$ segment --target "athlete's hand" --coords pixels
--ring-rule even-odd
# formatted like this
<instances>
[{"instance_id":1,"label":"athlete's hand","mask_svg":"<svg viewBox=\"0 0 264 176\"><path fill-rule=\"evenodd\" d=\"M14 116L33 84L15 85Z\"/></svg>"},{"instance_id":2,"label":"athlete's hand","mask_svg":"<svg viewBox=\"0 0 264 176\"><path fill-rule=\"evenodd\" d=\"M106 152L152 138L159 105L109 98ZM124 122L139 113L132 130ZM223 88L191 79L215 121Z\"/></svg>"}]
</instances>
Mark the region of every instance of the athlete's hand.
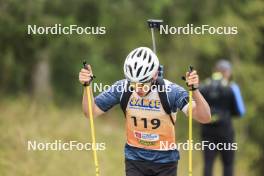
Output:
<instances>
[{"instance_id":1,"label":"athlete's hand","mask_svg":"<svg viewBox=\"0 0 264 176\"><path fill-rule=\"evenodd\" d=\"M81 84L83 84L87 82L88 83L90 82L92 78L91 78L93 75L92 70L90 65L87 65L87 69L83 68L80 70L79 75L79 80Z\"/></svg>"},{"instance_id":2,"label":"athlete's hand","mask_svg":"<svg viewBox=\"0 0 264 176\"><path fill-rule=\"evenodd\" d=\"M195 89L199 87L199 75L198 75L196 70L191 71L193 72L186 72L186 81L188 86L193 86L194 89L195 87Z\"/></svg>"}]
</instances>

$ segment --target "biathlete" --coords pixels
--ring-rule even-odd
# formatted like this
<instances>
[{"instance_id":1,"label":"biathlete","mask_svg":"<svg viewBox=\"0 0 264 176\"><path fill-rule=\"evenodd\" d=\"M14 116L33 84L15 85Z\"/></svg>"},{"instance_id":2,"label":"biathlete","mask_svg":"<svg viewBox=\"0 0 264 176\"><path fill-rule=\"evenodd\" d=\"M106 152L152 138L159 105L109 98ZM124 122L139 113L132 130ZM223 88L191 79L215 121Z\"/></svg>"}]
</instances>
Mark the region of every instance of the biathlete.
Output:
<instances>
[{"instance_id":1,"label":"biathlete","mask_svg":"<svg viewBox=\"0 0 264 176\"><path fill-rule=\"evenodd\" d=\"M115 105L120 104L121 108L124 112L126 119L126 131L127 139L125 147L125 166L126 176L175 176L177 173L177 166L179 158L179 153L177 149L168 147L176 143L175 136L176 111L181 110L188 116L188 92L183 88L178 85L167 80L159 77L159 61L155 53L150 49L146 47L139 47L129 53L124 63L124 74L126 79L120 80L116 82L108 89L97 96L92 100L93 106L93 113L94 117L102 115ZM194 70L186 73L186 83L192 88L193 94L193 118L200 123L209 123L211 119L210 108L198 89L199 83L198 73ZM89 64L86 69L81 69L79 76L79 81L83 84L90 83L93 77L91 66ZM89 118L89 112L87 108L87 96L85 91L82 102L84 114ZM120 85L122 88L120 92Z\"/></svg>"},{"instance_id":2,"label":"biathlete","mask_svg":"<svg viewBox=\"0 0 264 176\"><path fill-rule=\"evenodd\" d=\"M227 146L233 145L235 141L235 133L234 128L232 122L232 117L236 116L240 116L242 117L245 113L245 107L243 99L240 90L239 86L233 81L231 81L232 71L232 66L230 62L223 59L218 61L215 67L214 73L213 73L211 78L206 79L205 83L199 88L201 92L209 104L211 111L212 115L212 119L211 123L202 125L201 136L203 141L207 141L214 144L216 146L226 145ZM204 176L213 176L213 167L216 158L219 153L223 164L223 176L234 176L234 170L235 150L230 147L223 147L223 149L211 149L207 146L204 151Z\"/></svg>"}]
</instances>

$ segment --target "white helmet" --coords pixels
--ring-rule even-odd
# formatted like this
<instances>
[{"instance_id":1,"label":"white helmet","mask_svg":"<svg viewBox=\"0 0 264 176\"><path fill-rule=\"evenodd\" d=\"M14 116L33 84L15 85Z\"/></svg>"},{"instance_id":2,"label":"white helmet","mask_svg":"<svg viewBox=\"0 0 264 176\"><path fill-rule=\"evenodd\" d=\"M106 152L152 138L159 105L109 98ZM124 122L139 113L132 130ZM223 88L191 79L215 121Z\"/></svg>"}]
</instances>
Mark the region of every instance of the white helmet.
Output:
<instances>
[{"instance_id":1,"label":"white helmet","mask_svg":"<svg viewBox=\"0 0 264 176\"><path fill-rule=\"evenodd\" d=\"M159 66L159 61L155 53L150 49L146 47L139 47L130 52L127 57L124 64L124 73L127 79L132 82L145 82L150 80L155 74L158 70Z\"/></svg>"}]
</instances>

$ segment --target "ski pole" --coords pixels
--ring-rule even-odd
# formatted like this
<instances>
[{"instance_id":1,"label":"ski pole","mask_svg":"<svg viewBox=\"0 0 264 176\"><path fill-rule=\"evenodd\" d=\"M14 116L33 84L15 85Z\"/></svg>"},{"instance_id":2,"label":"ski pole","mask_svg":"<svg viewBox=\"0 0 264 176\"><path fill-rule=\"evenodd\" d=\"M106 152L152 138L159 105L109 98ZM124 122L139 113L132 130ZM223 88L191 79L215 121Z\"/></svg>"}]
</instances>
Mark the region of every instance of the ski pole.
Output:
<instances>
[{"instance_id":1,"label":"ski pole","mask_svg":"<svg viewBox=\"0 0 264 176\"><path fill-rule=\"evenodd\" d=\"M189 151L189 176L192 176L192 92L190 89L189 94L189 109L188 107L189 115L189 148L190 146Z\"/></svg>"},{"instance_id":2,"label":"ski pole","mask_svg":"<svg viewBox=\"0 0 264 176\"><path fill-rule=\"evenodd\" d=\"M155 33L155 28L159 30L160 26L163 22L163 20L155 19L149 19L148 21L147 19L148 26L151 30L152 43L153 51L157 56L156 46ZM158 72L159 74L159 78L162 78L163 80L163 74L164 68L163 70L163 65L160 65L159 68Z\"/></svg>"},{"instance_id":3,"label":"ski pole","mask_svg":"<svg viewBox=\"0 0 264 176\"><path fill-rule=\"evenodd\" d=\"M87 97L88 107L89 113L90 125L92 141L92 145L96 145L95 130L94 122L93 119L94 119L92 109L92 100L90 88L90 83L86 83L84 84ZM95 148L96 147L92 147L94 161L95 169L95 175L98 176L99 176L99 165L98 161L97 152ZM83 63L84 68L87 69L88 69L86 62L85 60ZM94 79L95 77L96 76L92 76L91 79Z\"/></svg>"},{"instance_id":4,"label":"ski pole","mask_svg":"<svg viewBox=\"0 0 264 176\"><path fill-rule=\"evenodd\" d=\"M155 28L159 29L160 26L163 21L164 20L150 19L146 22L148 22L148 25L151 30L152 42L153 47L153 51L156 55L156 44L154 30Z\"/></svg>"},{"instance_id":5,"label":"ski pole","mask_svg":"<svg viewBox=\"0 0 264 176\"><path fill-rule=\"evenodd\" d=\"M192 133L192 100L193 102L192 97L192 92L193 94L192 90L189 90L189 109L188 107L189 115L189 176L192 176L192 142L193 138ZM189 72L190 73L191 73L193 69L192 65L191 67L190 65Z\"/></svg>"},{"instance_id":6,"label":"ski pole","mask_svg":"<svg viewBox=\"0 0 264 176\"><path fill-rule=\"evenodd\" d=\"M189 100L188 105L189 103L188 109L188 113L189 117L188 122L189 120L188 127L188 133L189 131L188 137L189 143L188 160L188 168L189 176L192 176L192 171L193 173L192 166L192 147L193 149L192 144L193 137L192 132L192 104L193 106L192 102L193 100L192 95L193 91L192 93L193 85L190 90L189 88ZM190 74L193 70L193 68L191 65L189 68L189 72ZM186 79L183 75L182 79L186 81Z\"/></svg>"}]
</instances>

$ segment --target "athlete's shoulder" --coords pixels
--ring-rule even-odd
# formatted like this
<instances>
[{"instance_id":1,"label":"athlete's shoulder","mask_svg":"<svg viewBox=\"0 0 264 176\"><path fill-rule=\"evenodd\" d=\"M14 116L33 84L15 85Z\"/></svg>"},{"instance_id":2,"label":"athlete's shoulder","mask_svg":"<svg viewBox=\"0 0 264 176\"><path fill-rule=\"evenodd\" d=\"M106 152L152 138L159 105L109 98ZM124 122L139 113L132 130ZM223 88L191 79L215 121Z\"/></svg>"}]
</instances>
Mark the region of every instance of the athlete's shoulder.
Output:
<instances>
[{"instance_id":1,"label":"athlete's shoulder","mask_svg":"<svg viewBox=\"0 0 264 176\"><path fill-rule=\"evenodd\" d=\"M165 85L168 90L168 88L171 89L172 93L173 92L177 91L175 92L184 91L186 90L181 86L173 82L166 79L164 79Z\"/></svg>"},{"instance_id":2,"label":"athlete's shoulder","mask_svg":"<svg viewBox=\"0 0 264 176\"><path fill-rule=\"evenodd\" d=\"M188 102L187 103L188 92L181 86L168 80L164 79L165 85L167 85L167 93L168 97L172 110L172 112L176 112L178 108L179 109L182 109Z\"/></svg>"},{"instance_id":3,"label":"athlete's shoulder","mask_svg":"<svg viewBox=\"0 0 264 176\"><path fill-rule=\"evenodd\" d=\"M239 86L235 81L231 81L230 84L230 86L234 86L239 87Z\"/></svg>"},{"instance_id":4,"label":"athlete's shoulder","mask_svg":"<svg viewBox=\"0 0 264 176\"><path fill-rule=\"evenodd\" d=\"M239 93L240 95L240 88L238 84L232 81L233 82L230 82L229 86L232 91L232 93L236 94Z\"/></svg>"},{"instance_id":5,"label":"athlete's shoulder","mask_svg":"<svg viewBox=\"0 0 264 176\"><path fill-rule=\"evenodd\" d=\"M120 102L120 97L122 93L125 81L126 80L118 80L110 86L104 86L103 91L100 92L95 98L95 103L99 108L105 112Z\"/></svg>"},{"instance_id":6,"label":"athlete's shoulder","mask_svg":"<svg viewBox=\"0 0 264 176\"><path fill-rule=\"evenodd\" d=\"M119 92L121 90L122 91L124 87L127 83L127 80L125 79L120 79L122 80L118 80L113 83L109 88L110 91L114 91L114 92L118 90Z\"/></svg>"},{"instance_id":7,"label":"athlete's shoulder","mask_svg":"<svg viewBox=\"0 0 264 176\"><path fill-rule=\"evenodd\" d=\"M124 79L120 80L118 80L113 83L109 85L98 86L98 85L95 86L95 90L97 90L97 87L101 88L99 89L99 93L103 94L104 95L113 95L120 96L124 89L124 85L125 85L127 81Z\"/></svg>"},{"instance_id":8,"label":"athlete's shoulder","mask_svg":"<svg viewBox=\"0 0 264 176\"><path fill-rule=\"evenodd\" d=\"M115 81L113 85L123 85L127 83L127 79L122 79L118 80L116 82Z\"/></svg>"}]
</instances>

